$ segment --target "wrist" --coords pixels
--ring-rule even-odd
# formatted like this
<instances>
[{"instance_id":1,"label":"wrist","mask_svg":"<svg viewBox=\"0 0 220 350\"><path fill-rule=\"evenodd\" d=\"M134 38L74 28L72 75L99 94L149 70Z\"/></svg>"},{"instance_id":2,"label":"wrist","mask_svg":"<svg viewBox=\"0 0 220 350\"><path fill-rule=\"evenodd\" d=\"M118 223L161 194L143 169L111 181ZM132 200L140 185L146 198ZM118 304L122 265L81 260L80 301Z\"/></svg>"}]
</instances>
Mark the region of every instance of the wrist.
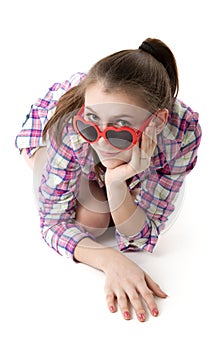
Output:
<instances>
[{"instance_id":1,"label":"wrist","mask_svg":"<svg viewBox=\"0 0 220 350\"><path fill-rule=\"evenodd\" d=\"M113 179L109 179L105 181L105 185L110 191L114 191L123 188L127 188L127 184L125 180Z\"/></svg>"},{"instance_id":2,"label":"wrist","mask_svg":"<svg viewBox=\"0 0 220 350\"><path fill-rule=\"evenodd\" d=\"M100 270L104 272L108 271L109 265L113 262L114 262L115 257L120 253L113 249L114 248L104 246L95 241L90 238L84 238L77 244L74 253L74 260L88 265L92 267Z\"/></svg>"},{"instance_id":3,"label":"wrist","mask_svg":"<svg viewBox=\"0 0 220 350\"><path fill-rule=\"evenodd\" d=\"M127 177L125 171L125 165L124 165L111 169L112 168L107 168L105 174L105 184L109 185L116 182L120 184L121 183L126 182Z\"/></svg>"},{"instance_id":4,"label":"wrist","mask_svg":"<svg viewBox=\"0 0 220 350\"><path fill-rule=\"evenodd\" d=\"M106 185L106 189L109 207L111 212L112 213L121 207L125 201L127 196L128 190L128 189L127 185L125 181L115 180L111 182L108 182Z\"/></svg>"},{"instance_id":5,"label":"wrist","mask_svg":"<svg viewBox=\"0 0 220 350\"><path fill-rule=\"evenodd\" d=\"M123 254L118 251L112 248L107 248L106 246L106 248L103 252L102 258L100 259L100 263L101 269L105 274L111 269L112 269L115 263L117 267L119 265L118 262L120 258L123 258Z\"/></svg>"}]
</instances>

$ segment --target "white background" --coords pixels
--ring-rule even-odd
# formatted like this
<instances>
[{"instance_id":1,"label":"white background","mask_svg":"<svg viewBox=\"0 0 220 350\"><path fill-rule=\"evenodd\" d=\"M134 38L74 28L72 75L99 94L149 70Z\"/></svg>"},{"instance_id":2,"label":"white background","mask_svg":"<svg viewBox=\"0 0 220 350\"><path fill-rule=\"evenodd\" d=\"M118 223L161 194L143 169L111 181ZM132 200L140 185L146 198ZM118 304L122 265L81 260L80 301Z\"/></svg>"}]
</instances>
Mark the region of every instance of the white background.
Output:
<instances>
[{"instance_id":1,"label":"white background","mask_svg":"<svg viewBox=\"0 0 220 350\"><path fill-rule=\"evenodd\" d=\"M106 349L119 348L171 349L200 348L219 349L219 234L219 126L219 22L217 1L124 1L72 1L64 0L10 1L0 4L1 48L0 82L1 92L0 162L1 166L0 182L1 206L1 233L0 274L1 278L0 299L0 349L75 349ZM110 314L105 303L103 274L82 264L76 264L60 256L48 248L40 236L38 217L32 191L32 174L14 147L14 139L32 103L44 94L52 83L68 78L73 72L87 70L96 61L106 55L122 49L137 48L146 37L159 38L169 45L175 54L179 68L180 82L179 98L199 112L203 135L198 164L188 178L184 206L180 216L170 231L161 237L154 254L144 253L128 254L134 260L152 276L169 295L168 299L158 301L160 315L157 319L149 316L147 322L141 324L134 318L130 321L124 321L119 313Z\"/></svg>"}]
</instances>

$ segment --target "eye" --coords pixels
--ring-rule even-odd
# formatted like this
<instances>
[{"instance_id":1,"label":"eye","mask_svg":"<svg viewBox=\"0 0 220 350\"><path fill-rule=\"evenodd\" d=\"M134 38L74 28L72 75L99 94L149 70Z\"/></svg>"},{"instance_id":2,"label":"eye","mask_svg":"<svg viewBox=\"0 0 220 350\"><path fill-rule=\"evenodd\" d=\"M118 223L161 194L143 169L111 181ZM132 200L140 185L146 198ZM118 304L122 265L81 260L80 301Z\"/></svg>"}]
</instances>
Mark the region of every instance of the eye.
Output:
<instances>
[{"instance_id":1,"label":"eye","mask_svg":"<svg viewBox=\"0 0 220 350\"><path fill-rule=\"evenodd\" d=\"M123 119L119 119L121 120L117 120L115 124L117 126L121 127L128 126L128 127L132 125L127 121Z\"/></svg>"},{"instance_id":2,"label":"eye","mask_svg":"<svg viewBox=\"0 0 220 350\"><path fill-rule=\"evenodd\" d=\"M87 113L85 117L86 120L89 121L96 123L98 123L100 119L98 116L92 113Z\"/></svg>"}]
</instances>

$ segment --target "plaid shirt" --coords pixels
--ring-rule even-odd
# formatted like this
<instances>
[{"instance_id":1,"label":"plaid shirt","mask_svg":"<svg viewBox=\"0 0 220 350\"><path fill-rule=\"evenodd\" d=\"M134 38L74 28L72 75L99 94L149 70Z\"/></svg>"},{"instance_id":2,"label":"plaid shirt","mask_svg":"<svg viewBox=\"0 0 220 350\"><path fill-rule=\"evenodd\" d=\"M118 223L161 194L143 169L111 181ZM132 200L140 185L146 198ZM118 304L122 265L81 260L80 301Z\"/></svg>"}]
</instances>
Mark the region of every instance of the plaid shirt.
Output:
<instances>
[{"instance_id":1,"label":"plaid shirt","mask_svg":"<svg viewBox=\"0 0 220 350\"><path fill-rule=\"evenodd\" d=\"M166 221L175 208L175 202L185 177L195 166L197 159L197 152L201 138L201 130L198 120L198 113L194 112L179 100L175 100L165 128L157 137L157 146L151 160L149 168L134 176L128 187L131 192L135 189L139 189L134 202L146 212L145 224L141 231L134 235L127 237L123 235L116 229L115 234L118 246L121 251L132 250L145 250L152 252L157 241L160 233L165 227ZM94 163L90 145L81 138L74 130L71 121L64 128L62 144L59 148L54 139L49 139L47 143L48 155L48 161L43 172L41 184L39 190L40 216L42 235L47 244L60 254L69 257L73 257L75 248L78 242L85 237L95 238L81 226L74 221L76 210L76 203L79 192L80 175L84 174L89 179L99 181L94 170ZM38 99L36 103L32 105L20 132L16 138L16 145L21 151L24 147L30 158L38 148L44 145L42 141L42 130L48 119L53 115L58 100L67 90L76 85L85 77L85 73L78 73L62 83L55 83L49 90L43 99Z\"/></svg>"}]
</instances>

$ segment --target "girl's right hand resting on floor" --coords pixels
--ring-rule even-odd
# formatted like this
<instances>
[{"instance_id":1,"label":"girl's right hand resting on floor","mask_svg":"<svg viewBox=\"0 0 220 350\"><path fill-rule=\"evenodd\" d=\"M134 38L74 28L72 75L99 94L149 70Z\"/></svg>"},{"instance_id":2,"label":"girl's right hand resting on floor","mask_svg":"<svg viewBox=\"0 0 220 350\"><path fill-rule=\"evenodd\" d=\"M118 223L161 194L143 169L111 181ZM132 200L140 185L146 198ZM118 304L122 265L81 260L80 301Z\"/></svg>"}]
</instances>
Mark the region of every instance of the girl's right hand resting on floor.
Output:
<instances>
[{"instance_id":1,"label":"girl's right hand resting on floor","mask_svg":"<svg viewBox=\"0 0 220 350\"><path fill-rule=\"evenodd\" d=\"M133 308L139 321L146 321L146 312L145 303L153 316L158 316L159 312L154 295L163 298L167 296L153 280L135 263L120 253L113 253L112 258L104 271L106 275L105 292L108 306L110 311L112 312L116 311L116 302L123 316L127 320L131 318L131 307Z\"/></svg>"},{"instance_id":2,"label":"girl's right hand resting on floor","mask_svg":"<svg viewBox=\"0 0 220 350\"><path fill-rule=\"evenodd\" d=\"M138 320L142 322L146 320L146 312L145 304L153 316L158 316L159 313L155 299L155 295L164 299L167 296L151 278L148 274L141 269L138 265L121 253L111 248L103 246L89 238L86 238L79 242L76 248L74 257L78 260L103 271L106 275L105 290L106 298L108 307L111 312L115 312L117 309L117 303L124 319L128 320L131 319L131 307L133 308L137 316Z\"/></svg>"}]
</instances>

